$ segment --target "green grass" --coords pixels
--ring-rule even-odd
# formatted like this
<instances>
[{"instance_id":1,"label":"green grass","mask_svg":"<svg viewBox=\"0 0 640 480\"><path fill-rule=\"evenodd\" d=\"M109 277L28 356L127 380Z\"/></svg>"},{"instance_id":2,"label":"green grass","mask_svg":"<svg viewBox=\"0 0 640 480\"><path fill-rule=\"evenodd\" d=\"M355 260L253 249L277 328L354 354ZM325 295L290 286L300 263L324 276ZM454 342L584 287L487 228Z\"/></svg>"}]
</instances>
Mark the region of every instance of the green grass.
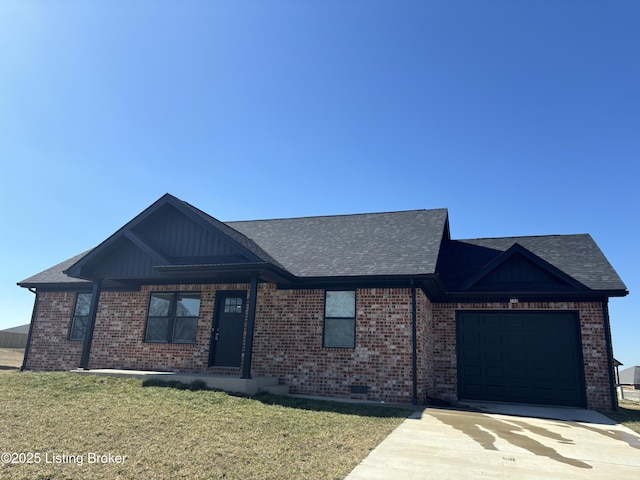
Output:
<instances>
[{"instance_id":1,"label":"green grass","mask_svg":"<svg viewBox=\"0 0 640 480\"><path fill-rule=\"evenodd\" d=\"M640 403L624 400L619 400L619 408L614 412L605 412L605 415L622 424L630 428L640 434Z\"/></svg>"},{"instance_id":2,"label":"green grass","mask_svg":"<svg viewBox=\"0 0 640 480\"><path fill-rule=\"evenodd\" d=\"M207 479L343 479L377 444L406 418L408 410L263 395L251 398L204 390L196 391L157 387L145 387L137 380L58 373L6 372L0 375L0 396L3 406L0 412L0 452L39 453L40 464L0 464L0 478L25 479L110 478ZM127 456L123 464L87 464L89 452ZM78 455L85 464L45 464L54 455Z\"/></svg>"}]
</instances>

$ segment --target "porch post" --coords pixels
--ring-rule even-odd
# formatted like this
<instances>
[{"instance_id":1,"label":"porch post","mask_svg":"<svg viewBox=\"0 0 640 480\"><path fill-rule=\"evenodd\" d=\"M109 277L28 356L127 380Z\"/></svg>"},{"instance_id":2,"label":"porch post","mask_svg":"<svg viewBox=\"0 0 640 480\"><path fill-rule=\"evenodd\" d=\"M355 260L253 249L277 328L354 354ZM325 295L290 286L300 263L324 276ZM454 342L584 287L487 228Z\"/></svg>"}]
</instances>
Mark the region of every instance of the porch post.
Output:
<instances>
[{"instance_id":1,"label":"porch post","mask_svg":"<svg viewBox=\"0 0 640 480\"><path fill-rule=\"evenodd\" d=\"M246 339L245 337L244 356L242 374L241 378L246 379L251 379L251 366L255 321L257 298L257 287L258 281L257 277L252 277L250 286L248 313Z\"/></svg>"},{"instance_id":2,"label":"porch post","mask_svg":"<svg viewBox=\"0 0 640 480\"><path fill-rule=\"evenodd\" d=\"M98 279L93 282L92 289L92 294L90 308L84 337L82 354L80 362L80 368L84 369L88 369L90 352L93 338L93 334L99 301L102 279Z\"/></svg>"}]
</instances>

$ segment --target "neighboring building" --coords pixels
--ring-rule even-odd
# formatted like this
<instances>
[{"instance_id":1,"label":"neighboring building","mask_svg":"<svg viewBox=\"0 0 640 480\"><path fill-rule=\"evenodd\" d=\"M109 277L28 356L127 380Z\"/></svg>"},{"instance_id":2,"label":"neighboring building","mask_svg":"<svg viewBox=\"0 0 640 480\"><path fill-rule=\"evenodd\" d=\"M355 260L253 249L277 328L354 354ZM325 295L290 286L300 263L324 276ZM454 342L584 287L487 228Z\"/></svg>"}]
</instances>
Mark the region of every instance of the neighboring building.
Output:
<instances>
[{"instance_id":1,"label":"neighboring building","mask_svg":"<svg viewBox=\"0 0 640 480\"><path fill-rule=\"evenodd\" d=\"M0 348L25 348L27 342L30 324L5 329L0 331Z\"/></svg>"},{"instance_id":2,"label":"neighboring building","mask_svg":"<svg viewBox=\"0 0 640 480\"><path fill-rule=\"evenodd\" d=\"M454 402L460 399L580 406L597 409L616 407L615 384L607 298L627 295L627 289L589 234L451 240L447 209L233 222L223 223L168 193L93 249L18 283L36 291L32 330L24 367L34 370L65 370L77 368L114 368L213 373L245 378L275 375L293 393L356 398L378 401L416 403L432 398Z\"/></svg>"},{"instance_id":3,"label":"neighboring building","mask_svg":"<svg viewBox=\"0 0 640 480\"><path fill-rule=\"evenodd\" d=\"M636 389L640 389L640 366L633 366L623 370L619 372L619 384L626 386L630 386Z\"/></svg>"}]
</instances>

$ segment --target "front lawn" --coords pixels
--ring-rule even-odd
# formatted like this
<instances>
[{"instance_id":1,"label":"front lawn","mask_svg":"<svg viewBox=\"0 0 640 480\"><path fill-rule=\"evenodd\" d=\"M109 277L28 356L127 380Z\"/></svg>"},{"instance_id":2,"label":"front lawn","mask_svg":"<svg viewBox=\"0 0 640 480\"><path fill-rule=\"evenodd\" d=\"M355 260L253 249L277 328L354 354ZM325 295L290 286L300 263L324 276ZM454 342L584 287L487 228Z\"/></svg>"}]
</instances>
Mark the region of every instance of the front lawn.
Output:
<instances>
[{"instance_id":1,"label":"front lawn","mask_svg":"<svg viewBox=\"0 0 640 480\"><path fill-rule=\"evenodd\" d=\"M137 380L58 373L7 372L0 375L0 396L3 406L0 412L0 452L4 452L0 472L0 478L27 479L108 478L207 479L342 479L384 438L406 418L408 410L261 395L251 398L230 395L221 392L180 390L163 387L145 387ZM13 458L17 463L6 463L6 453L14 453Z\"/></svg>"},{"instance_id":2,"label":"front lawn","mask_svg":"<svg viewBox=\"0 0 640 480\"><path fill-rule=\"evenodd\" d=\"M630 428L640 434L640 403L631 401L621 400L619 402L619 408L614 412L605 412L605 415L622 424Z\"/></svg>"}]
</instances>

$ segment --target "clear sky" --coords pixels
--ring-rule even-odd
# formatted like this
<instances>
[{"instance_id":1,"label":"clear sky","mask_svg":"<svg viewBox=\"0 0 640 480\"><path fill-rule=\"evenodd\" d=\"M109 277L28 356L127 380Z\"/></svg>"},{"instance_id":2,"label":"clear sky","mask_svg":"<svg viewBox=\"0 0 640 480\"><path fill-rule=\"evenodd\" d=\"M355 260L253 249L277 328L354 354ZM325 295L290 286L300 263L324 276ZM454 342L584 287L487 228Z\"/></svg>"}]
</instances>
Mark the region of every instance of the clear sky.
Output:
<instances>
[{"instance_id":1,"label":"clear sky","mask_svg":"<svg viewBox=\"0 0 640 480\"><path fill-rule=\"evenodd\" d=\"M631 295L610 301L615 356L627 366L640 364L640 161L640 0L537 0L317 0L221 1L169 0L1 0L0 5L0 256L0 329L30 322L33 295L15 283L99 243L168 191L224 221L233 220L448 207L453 238L590 233L626 283Z\"/></svg>"}]
</instances>

